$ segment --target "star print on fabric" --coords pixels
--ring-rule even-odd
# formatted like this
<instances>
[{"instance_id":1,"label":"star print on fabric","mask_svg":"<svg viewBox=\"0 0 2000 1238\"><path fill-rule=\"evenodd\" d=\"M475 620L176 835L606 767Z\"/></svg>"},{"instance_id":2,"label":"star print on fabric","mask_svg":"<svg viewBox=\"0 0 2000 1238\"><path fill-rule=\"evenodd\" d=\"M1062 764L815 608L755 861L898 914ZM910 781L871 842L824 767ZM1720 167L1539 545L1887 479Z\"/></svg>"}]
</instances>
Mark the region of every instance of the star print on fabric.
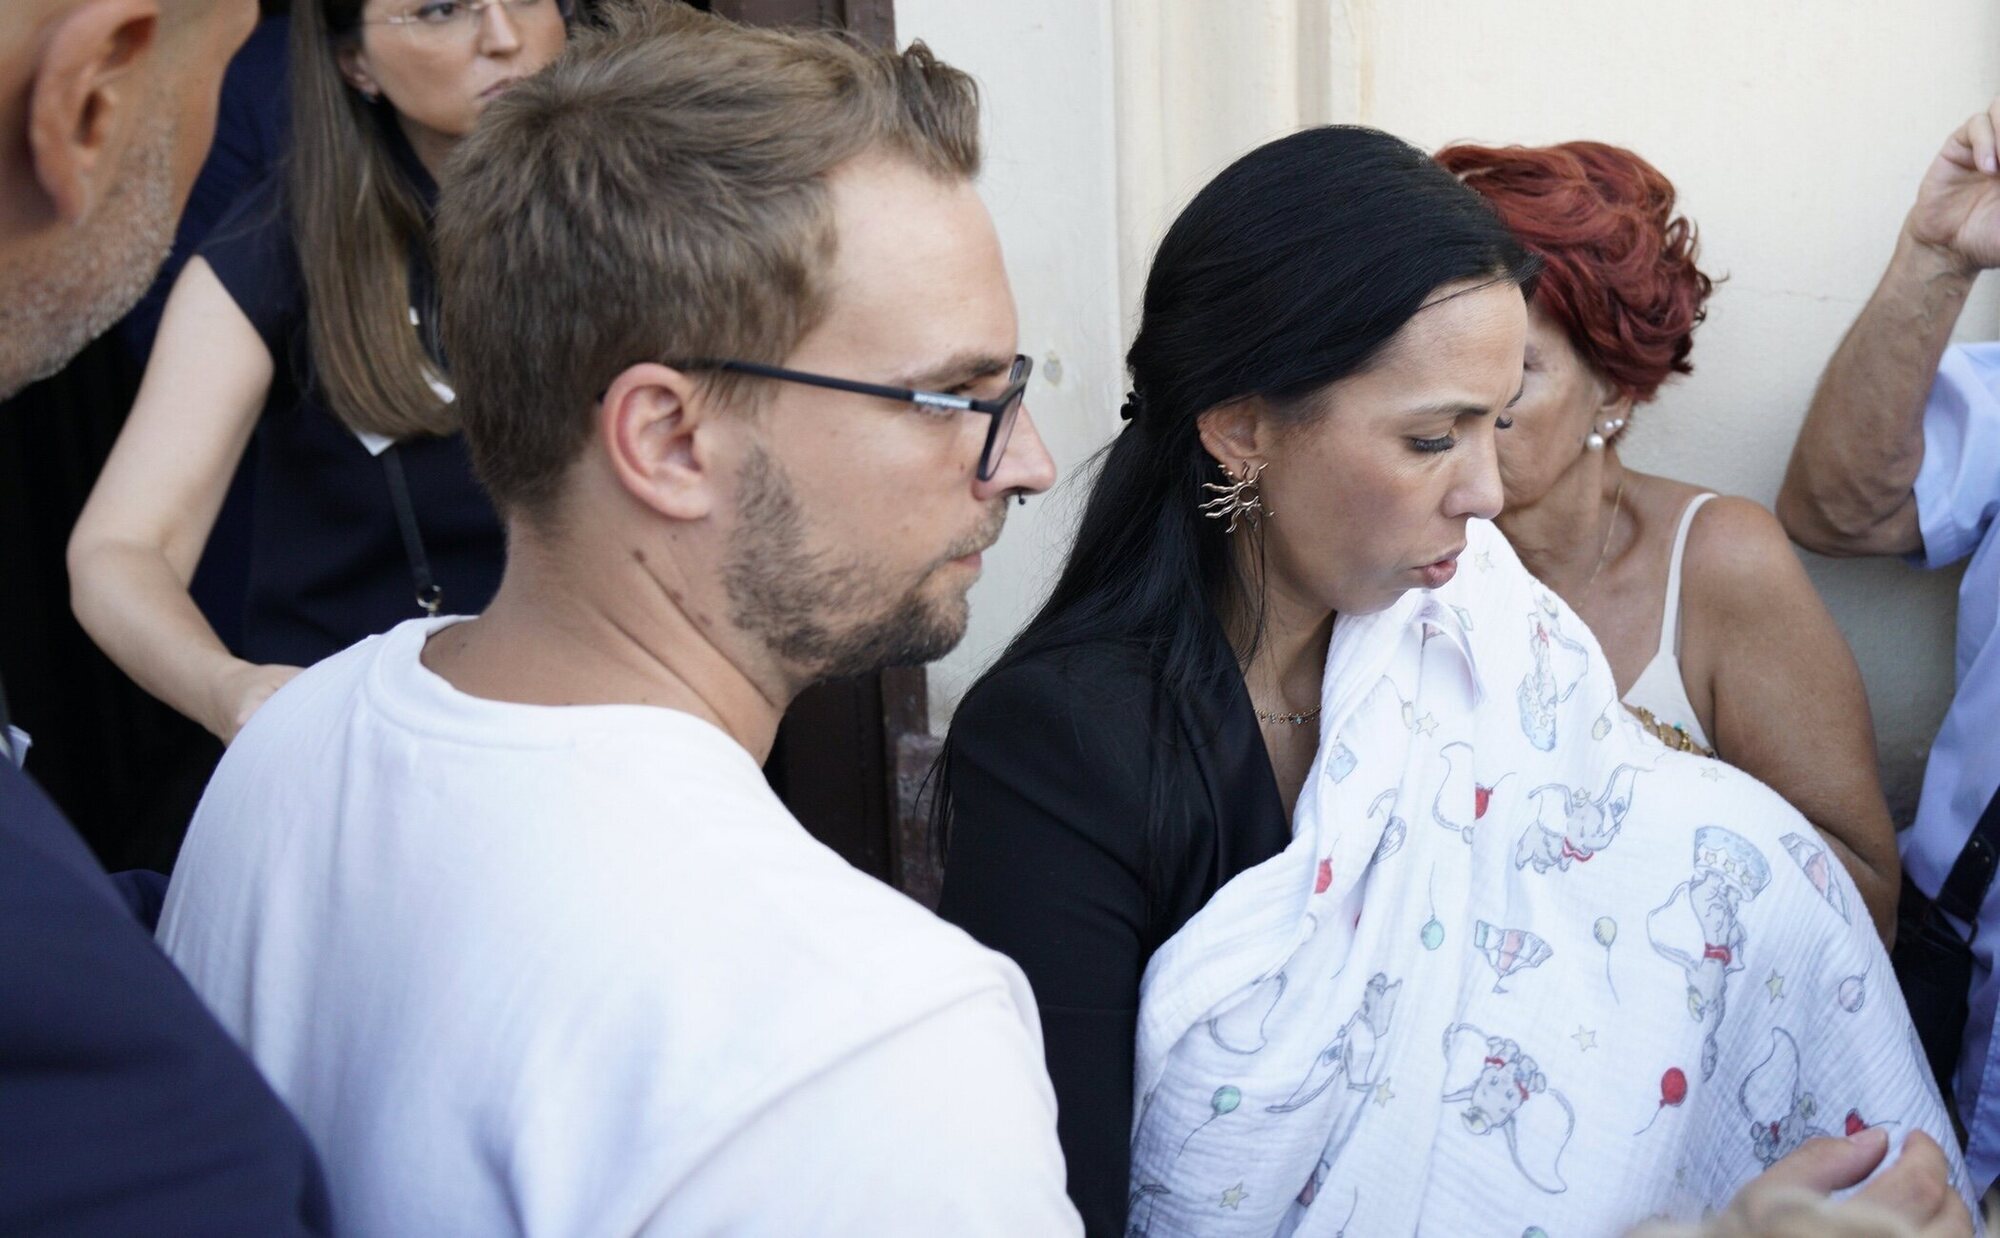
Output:
<instances>
[{"instance_id":1,"label":"star print on fabric","mask_svg":"<svg viewBox=\"0 0 2000 1238\"><path fill-rule=\"evenodd\" d=\"M1704 766L1700 773L1700 777L1712 782L1722 781L1724 776L1722 770L1716 765L1711 763Z\"/></svg>"},{"instance_id":2,"label":"star print on fabric","mask_svg":"<svg viewBox=\"0 0 2000 1238\"><path fill-rule=\"evenodd\" d=\"M1585 1029L1580 1025L1578 1031L1570 1037L1578 1042L1580 1051L1587 1051L1597 1046L1596 1033L1592 1030Z\"/></svg>"},{"instance_id":3,"label":"star print on fabric","mask_svg":"<svg viewBox=\"0 0 2000 1238\"><path fill-rule=\"evenodd\" d=\"M1389 1080L1384 1078L1384 1082L1376 1086L1373 1098L1378 1107L1386 1107L1389 1102L1395 1095L1391 1089Z\"/></svg>"},{"instance_id":4,"label":"star print on fabric","mask_svg":"<svg viewBox=\"0 0 2000 1238\"><path fill-rule=\"evenodd\" d=\"M1485 572L1491 571L1493 567L1493 562L1489 551L1481 550L1474 558L1474 564L1480 571Z\"/></svg>"},{"instance_id":5,"label":"star print on fabric","mask_svg":"<svg viewBox=\"0 0 2000 1238\"><path fill-rule=\"evenodd\" d=\"M1244 1190L1241 1182L1222 1192L1219 1206L1226 1207L1237 1211L1243 1199L1247 1197L1248 1192Z\"/></svg>"},{"instance_id":6,"label":"star print on fabric","mask_svg":"<svg viewBox=\"0 0 2000 1238\"><path fill-rule=\"evenodd\" d=\"M1414 731L1427 737L1433 734L1438 729L1434 714L1426 713L1412 725Z\"/></svg>"},{"instance_id":7,"label":"star print on fabric","mask_svg":"<svg viewBox=\"0 0 2000 1238\"><path fill-rule=\"evenodd\" d=\"M1770 994L1770 999L1774 1002L1781 999L1784 995L1785 978L1773 970L1768 979L1765 986Z\"/></svg>"}]
</instances>

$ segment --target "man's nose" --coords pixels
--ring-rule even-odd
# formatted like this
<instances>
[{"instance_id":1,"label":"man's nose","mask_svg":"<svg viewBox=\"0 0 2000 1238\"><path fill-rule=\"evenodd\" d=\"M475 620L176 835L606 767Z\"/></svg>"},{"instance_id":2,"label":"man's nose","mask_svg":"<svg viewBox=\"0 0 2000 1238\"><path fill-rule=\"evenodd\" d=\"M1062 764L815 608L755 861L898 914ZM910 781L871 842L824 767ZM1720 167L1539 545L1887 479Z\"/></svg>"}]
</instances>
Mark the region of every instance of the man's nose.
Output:
<instances>
[{"instance_id":1,"label":"man's nose","mask_svg":"<svg viewBox=\"0 0 2000 1238\"><path fill-rule=\"evenodd\" d=\"M982 499L1005 496L1010 493L1039 494L1049 489L1055 482L1058 470L1035 424L1029 408L1025 404L1018 412L1009 441L991 479L987 481L975 481L975 493Z\"/></svg>"}]
</instances>

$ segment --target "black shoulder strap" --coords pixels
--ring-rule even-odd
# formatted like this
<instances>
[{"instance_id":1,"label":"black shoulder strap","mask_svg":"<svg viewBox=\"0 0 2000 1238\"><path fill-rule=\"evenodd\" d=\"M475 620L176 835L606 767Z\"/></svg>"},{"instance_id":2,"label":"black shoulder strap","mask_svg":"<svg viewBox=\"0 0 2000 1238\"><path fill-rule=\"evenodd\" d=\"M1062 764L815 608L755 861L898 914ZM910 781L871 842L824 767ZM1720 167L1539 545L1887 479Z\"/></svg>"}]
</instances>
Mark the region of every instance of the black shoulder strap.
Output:
<instances>
[{"instance_id":1,"label":"black shoulder strap","mask_svg":"<svg viewBox=\"0 0 2000 1238\"><path fill-rule=\"evenodd\" d=\"M1976 936L1979 913L2000 862L2000 789L1995 794L1982 814L1934 900L1937 907L1959 920L1968 923Z\"/></svg>"},{"instance_id":2,"label":"black shoulder strap","mask_svg":"<svg viewBox=\"0 0 2000 1238\"><path fill-rule=\"evenodd\" d=\"M433 577L400 458L399 446L393 444L382 451L381 456L401 536L412 573L416 603L429 615L438 615L442 601L442 590Z\"/></svg>"}]
</instances>

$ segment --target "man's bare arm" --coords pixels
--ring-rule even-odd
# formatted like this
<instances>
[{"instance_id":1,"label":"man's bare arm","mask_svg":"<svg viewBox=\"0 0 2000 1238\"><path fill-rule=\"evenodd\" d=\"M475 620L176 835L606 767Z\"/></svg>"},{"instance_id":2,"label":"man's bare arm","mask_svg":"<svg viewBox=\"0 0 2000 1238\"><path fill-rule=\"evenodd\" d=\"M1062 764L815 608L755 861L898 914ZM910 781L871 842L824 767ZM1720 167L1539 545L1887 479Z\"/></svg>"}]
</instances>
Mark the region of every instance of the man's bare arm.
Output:
<instances>
[{"instance_id":1,"label":"man's bare arm","mask_svg":"<svg viewBox=\"0 0 2000 1238\"><path fill-rule=\"evenodd\" d=\"M1830 361L1813 398L1778 498L1777 512L1792 540L1809 549L1832 555L1903 554L1922 549L1913 488L1923 459L1922 415L1935 373L1977 273L2000 263L2000 161L1994 141L2000 98L1988 110L1972 116L1948 139L1927 173L1882 281Z\"/></svg>"}]
</instances>

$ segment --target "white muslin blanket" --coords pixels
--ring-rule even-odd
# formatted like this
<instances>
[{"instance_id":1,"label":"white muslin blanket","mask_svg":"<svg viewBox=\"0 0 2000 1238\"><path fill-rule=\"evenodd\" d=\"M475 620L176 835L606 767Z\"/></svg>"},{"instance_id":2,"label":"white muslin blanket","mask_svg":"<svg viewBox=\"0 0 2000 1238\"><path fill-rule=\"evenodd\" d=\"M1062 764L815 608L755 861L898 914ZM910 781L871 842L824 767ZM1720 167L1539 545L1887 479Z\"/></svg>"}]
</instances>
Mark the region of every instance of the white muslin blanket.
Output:
<instances>
[{"instance_id":1,"label":"white muslin blanket","mask_svg":"<svg viewBox=\"0 0 2000 1238\"><path fill-rule=\"evenodd\" d=\"M1568 607L1529 575L1496 528L1473 521L1457 578L1439 590L1412 592L1387 612L1337 620L1324 676L1321 747L1301 793L1289 848L1231 881L1151 958L1140 993L1130 1233L1137 1235L1500 1235L1506 1238L1605 1238L1649 1217L1696 1219L1810 1136L1884 1126L1893 1142L1920 1128L1947 1148L1962 1195L1970 1185L1885 955L1851 881L1809 822L1760 782L1720 762L1667 750L1627 715L1598 644Z\"/></svg>"}]
</instances>

